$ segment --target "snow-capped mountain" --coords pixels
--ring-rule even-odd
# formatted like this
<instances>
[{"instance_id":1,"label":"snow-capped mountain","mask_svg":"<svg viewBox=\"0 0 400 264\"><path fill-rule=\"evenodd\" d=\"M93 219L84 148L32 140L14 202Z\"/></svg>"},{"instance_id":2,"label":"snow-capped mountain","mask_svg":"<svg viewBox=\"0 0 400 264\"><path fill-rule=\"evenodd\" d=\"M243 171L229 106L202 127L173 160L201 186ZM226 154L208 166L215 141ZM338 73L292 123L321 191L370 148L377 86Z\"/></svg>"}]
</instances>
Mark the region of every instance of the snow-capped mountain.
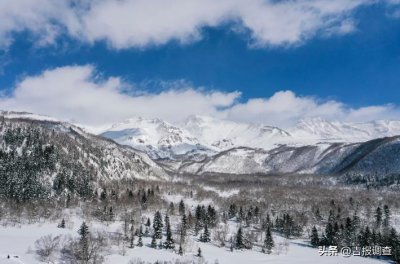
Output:
<instances>
[{"instance_id":1,"label":"snow-capped mountain","mask_svg":"<svg viewBox=\"0 0 400 264\"><path fill-rule=\"evenodd\" d=\"M210 117L197 115L188 118L184 123L183 127L198 139L203 144L210 147L213 147L219 150L225 150L233 147L242 146L267 149L273 147L276 143L286 142L291 140L291 135L287 132L279 128L261 124L256 124L235 122L226 120L222 120Z\"/></svg>"},{"instance_id":2,"label":"snow-capped mountain","mask_svg":"<svg viewBox=\"0 0 400 264\"><path fill-rule=\"evenodd\" d=\"M383 120L360 123L350 123L335 121L328 121L321 118L312 118L308 119L300 120L296 126L288 130L290 134L300 142L304 139L305 140L324 142L360 142L370 140L375 138L388 137L400 135L400 121L395 121Z\"/></svg>"},{"instance_id":3,"label":"snow-capped mountain","mask_svg":"<svg viewBox=\"0 0 400 264\"><path fill-rule=\"evenodd\" d=\"M400 121L379 121L364 123L351 123L331 122L318 118L303 120L287 131L278 128L260 124L249 124L223 120L202 116L192 116L178 126L158 119L133 118L112 126L101 134L102 137L96 137L73 125L50 118L27 113L1 112L0 117L5 126L28 128L37 127L44 137L59 145L60 149L74 149L77 154L89 147L94 154L86 157L84 153L79 155L85 159L82 163L101 168L95 178L126 177L132 175L137 178L148 176L158 178L166 177L164 170L176 173L195 174L222 173L245 174L264 173L306 173L319 174L346 173L376 175L380 174L389 175L400 173L400 139ZM103 136L133 148L124 147L103 138ZM73 159L68 152L66 160ZM134 148L147 152L149 156Z\"/></svg>"},{"instance_id":4,"label":"snow-capped mountain","mask_svg":"<svg viewBox=\"0 0 400 264\"><path fill-rule=\"evenodd\" d=\"M159 119L146 119L139 117L126 120L126 121L112 125L109 129L101 133L102 136L112 139L123 145L128 145L146 152L154 159L171 157L172 154L175 155L185 154L190 151L203 149L197 138L193 137L190 133L183 129L168 123Z\"/></svg>"},{"instance_id":5,"label":"snow-capped mountain","mask_svg":"<svg viewBox=\"0 0 400 264\"><path fill-rule=\"evenodd\" d=\"M263 124L244 123L218 119L212 117L195 115L190 117L184 122L178 125L174 125L158 119L133 118L114 125L105 131L101 135L112 139L121 144L128 145L146 152L153 158L170 158L186 154L194 155L199 153L210 156L232 148L244 147L268 150L276 148L281 145L298 147L323 143L349 143L364 142L372 139L400 135L400 121L377 121L365 123L346 123L335 121L329 121L319 118L308 119L299 121L297 125L286 130Z\"/></svg>"},{"instance_id":6,"label":"snow-capped mountain","mask_svg":"<svg viewBox=\"0 0 400 264\"><path fill-rule=\"evenodd\" d=\"M292 139L290 134L281 129L261 124L249 124L217 119L205 116L191 116L186 121L179 125L173 125L159 119L155 119L133 118L120 123L115 124L101 133L101 135L114 140L121 144L128 145L147 152L153 158L172 158L183 154L200 155L212 155L224 150L239 146L245 146L257 148L273 148L277 143L290 142Z\"/></svg>"}]
</instances>

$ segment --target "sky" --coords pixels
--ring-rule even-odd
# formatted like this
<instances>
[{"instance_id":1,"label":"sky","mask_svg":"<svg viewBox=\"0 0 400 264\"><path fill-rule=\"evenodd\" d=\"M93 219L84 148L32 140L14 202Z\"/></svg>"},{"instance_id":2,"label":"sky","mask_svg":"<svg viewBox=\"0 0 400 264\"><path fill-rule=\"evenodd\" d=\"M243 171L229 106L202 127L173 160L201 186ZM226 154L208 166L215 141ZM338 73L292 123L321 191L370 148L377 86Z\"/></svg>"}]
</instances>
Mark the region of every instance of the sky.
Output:
<instances>
[{"instance_id":1,"label":"sky","mask_svg":"<svg viewBox=\"0 0 400 264\"><path fill-rule=\"evenodd\" d=\"M321 117L325 119L349 122L363 122L382 119L400 119L400 0L394 0L141 0L15 0L0 2L0 109L32 112L91 126L100 126L118 122L136 116L164 119L173 123L179 123L191 115L207 115L230 120L289 127L304 118Z\"/></svg>"}]
</instances>

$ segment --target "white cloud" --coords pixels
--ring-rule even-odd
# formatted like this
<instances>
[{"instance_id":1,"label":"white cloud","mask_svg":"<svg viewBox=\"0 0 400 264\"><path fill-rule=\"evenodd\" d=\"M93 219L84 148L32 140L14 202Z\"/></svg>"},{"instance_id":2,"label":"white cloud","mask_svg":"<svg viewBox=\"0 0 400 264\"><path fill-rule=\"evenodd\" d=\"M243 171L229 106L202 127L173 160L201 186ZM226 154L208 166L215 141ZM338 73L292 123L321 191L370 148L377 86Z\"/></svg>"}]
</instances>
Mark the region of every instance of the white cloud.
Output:
<instances>
[{"instance_id":1,"label":"white cloud","mask_svg":"<svg viewBox=\"0 0 400 264\"><path fill-rule=\"evenodd\" d=\"M64 31L63 28L68 27L71 32L78 27L77 23L77 19L74 12L70 8L67 1L62 0L58 1L46 0L14 0L12 1L0 1L0 48L6 48L13 42L13 33L26 32L24 31L31 33L35 38L37 45L47 45L53 43L58 35Z\"/></svg>"},{"instance_id":2,"label":"white cloud","mask_svg":"<svg viewBox=\"0 0 400 264\"><path fill-rule=\"evenodd\" d=\"M209 115L217 115L220 107L229 107L241 94L237 92L227 93L217 92L204 92L188 87L164 91L156 94L152 94L128 95L122 92L126 87L121 79L114 77L103 80L98 77L93 66L69 66L48 70L37 76L27 77L17 84L11 97L3 97L0 101L0 108L8 110L27 111L35 113L48 115L62 119L69 120L90 125L99 125L122 120L134 116L157 117L171 121L177 121L188 115L202 113Z\"/></svg>"},{"instance_id":3,"label":"white cloud","mask_svg":"<svg viewBox=\"0 0 400 264\"><path fill-rule=\"evenodd\" d=\"M177 88L175 84L171 88L159 93L144 93L139 91L133 86L128 86L135 91L129 94L124 93L128 85L118 77L100 78L93 66L87 65L83 66L69 66L48 70L39 75L26 77L17 84L12 95L0 97L0 109L8 110L25 111L53 116L65 120L70 120L87 125L96 126L118 122L134 116L140 116L150 118L160 118L172 122L179 122L191 115L197 114L206 115L240 121L264 123L284 127L292 126L300 119L310 117L322 117L329 120L356 121L367 121L381 119L394 119L400 116L399 108L394 105L369 106L358 108L352 108L340 102L332 100L323 100L308 96L299 96L291 91L280 91L267 98L252 98L244 102L239 102L241 92L234 92L208 91L188 86Z\"/></svg>"},{"instance_id":4,"label":"white cloud","mask_svg":"<svg viewBox=\"0 0 400 264\"><path fill-rule=\"evenodd\" d=\"M293 91L280 91L268 98L261 98L251 99L244 103L234 105L226 111L226 118L234 120L264 123L275 125L282 127L289 127L295 124L298 120L306 118L319 117L329 120L335 120L351 122L360 122L384 119L397 119L400 113L400 109L394 105L369 106L358 108L352 108L340 102L332 100L321 100L315 97L303 96L297 96Z\"/></svg>"},{"instance_id":5,"label":"white cloud","mask_svg":"<svg viewBox=\"0 0 400 264\"><path fill-rule=\"evenodd\" d=\"M347 34L354 31L355 27L353 11L361 6L377 2L376 0L244 0L94 0L15 0L11 1L0 1L0 46L7 47L12 41L12 33L26 31L35 36L38 44L43 45L54 42L57 37L64 34L88 43L93 43L99 41L106 41L112 48L121 49L135 47L145 48L149 45L161 45L173 40L183 43L187 43L201 39L203 27L215 27L223 24L232 23L234 28L240 27L248 31L252 40L251 44L258 47L288 45L299 44L317 35ZM384 1L398 1L396 0L380 0Z\"/></svg>"}]
</instances>

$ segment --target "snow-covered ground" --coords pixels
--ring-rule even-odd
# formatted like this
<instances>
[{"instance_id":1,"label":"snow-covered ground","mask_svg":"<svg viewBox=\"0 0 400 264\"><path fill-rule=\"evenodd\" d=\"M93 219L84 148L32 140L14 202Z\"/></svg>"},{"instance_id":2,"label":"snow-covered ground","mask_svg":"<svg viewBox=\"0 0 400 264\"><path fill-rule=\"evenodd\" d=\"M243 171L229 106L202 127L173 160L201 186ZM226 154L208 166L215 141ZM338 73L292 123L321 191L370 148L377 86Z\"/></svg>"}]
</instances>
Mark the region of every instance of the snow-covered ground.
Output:
<instances>
[{"instance_id":1,"label":"snow-covered ground","mask_svg":"<svg viewBox=\"0 0 400 264\"><path fill-rule=\"evenodd\" d=\"M317 249L309 247L306 242L299 240L286 240L278 236L274 236L276 247L271 255L263 254L257 250L230 251L228 247L219 247L213 244L199 242L192 238L187 248L184 256L180 256L171 250L159 249L153 249L149 247L150 241L150 237L143 237L144 246L131 249L125 246L111 246L106 259L106 263L113 264L124 264L130 261L138 258L153 263L158 260L193 260L195 264L200 259L196 256L198 247L201 248L204 260L210 263L230 264L255 263L291 264L296 263L300 263L308 264L312 263L343 264L349 263L358 264L391 263L387 261L358 257L351 257L347 258L340 256L320 256ZM73 217L67 223L67 228L63 229L57 227L57 222L48 222L40 224L36 224L17 226L4 226L0 227L0 264L21 263L37 264L41 263L36 256L34 252L34 242L41 237L50 234L54 236L60 235L69 236L77 236L77 230L82 222L81 218ZM97 222L89 222L89 227L92 232L96 230L111 232L117 231L121 227L121 223L116 223L108 226ZM60 263L57 259L54 263ZM6 259L9 254L10 259Z\"/></svg>"}]
</instances>

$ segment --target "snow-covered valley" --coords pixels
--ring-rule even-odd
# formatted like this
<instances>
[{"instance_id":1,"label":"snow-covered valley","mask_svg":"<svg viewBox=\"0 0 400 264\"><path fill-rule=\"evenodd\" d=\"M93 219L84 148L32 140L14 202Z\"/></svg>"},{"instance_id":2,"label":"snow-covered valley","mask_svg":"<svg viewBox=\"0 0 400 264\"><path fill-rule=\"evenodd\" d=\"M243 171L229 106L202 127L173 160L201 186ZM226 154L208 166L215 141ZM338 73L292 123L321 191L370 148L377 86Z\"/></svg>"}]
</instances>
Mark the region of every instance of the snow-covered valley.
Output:
<instances>
[{"instance_id":1,"label":"snow-covered valley","mask_svg":"<svg viewBox=\"0 0 400 264\"><path fill-rule=\"evenodd\" d=\"M31 114L3 112L2 119L0 153L0 189L2 197L0 201L0 263L60 263L64 264L87 263L119 263L135 264L160 262L169 264L204 263L391 263L390 259L398 260L400 245L399 165L400 141L396 134L396 123L383 122L378 130L388 137L380 138L360 137L360 143L343 137L337 142L329 135L340 126L313 125L319 132L309 128L306 136L267 126L240 124L201 117L193 118L182 128L157 120L133 119L115 126L100 136L91 134L73 124ZM349 246L387 246L393 249L392 255L384 257L336 256L320 256L318 246L336 246L340 249ZM278 144L279 140L299 139L303 137L308 140ZM102 136L114 137L119 143ZM318 134L312 140L311 134Z\"/></svg>"}]
</instances>

